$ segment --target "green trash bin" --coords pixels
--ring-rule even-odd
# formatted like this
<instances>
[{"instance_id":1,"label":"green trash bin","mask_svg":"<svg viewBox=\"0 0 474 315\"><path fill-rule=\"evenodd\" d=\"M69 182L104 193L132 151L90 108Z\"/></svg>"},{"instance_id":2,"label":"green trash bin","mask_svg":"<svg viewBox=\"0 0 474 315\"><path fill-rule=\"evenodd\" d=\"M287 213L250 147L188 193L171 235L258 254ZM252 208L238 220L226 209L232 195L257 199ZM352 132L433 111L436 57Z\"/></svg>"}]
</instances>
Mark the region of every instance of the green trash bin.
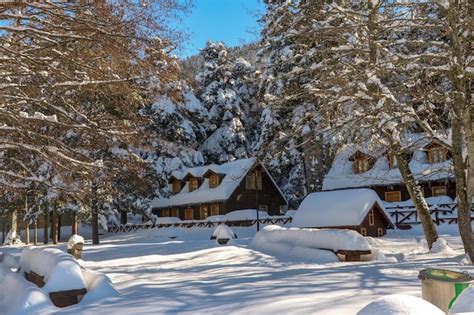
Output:
<instances>
[{"instance_id":1,"label":"green trash bin","mask_svg":"<svg viewBox=\"0 0 474 315\"><path fill-rule=\"evenodd\" d=\"M435 305L442 310L447 313L460 293L469 286L473 279L467 272L461 272L442 269L438 269L429 268L420 271L418 278L422 281L422 298L427 301Z\"/></svg>"}]
</instances>

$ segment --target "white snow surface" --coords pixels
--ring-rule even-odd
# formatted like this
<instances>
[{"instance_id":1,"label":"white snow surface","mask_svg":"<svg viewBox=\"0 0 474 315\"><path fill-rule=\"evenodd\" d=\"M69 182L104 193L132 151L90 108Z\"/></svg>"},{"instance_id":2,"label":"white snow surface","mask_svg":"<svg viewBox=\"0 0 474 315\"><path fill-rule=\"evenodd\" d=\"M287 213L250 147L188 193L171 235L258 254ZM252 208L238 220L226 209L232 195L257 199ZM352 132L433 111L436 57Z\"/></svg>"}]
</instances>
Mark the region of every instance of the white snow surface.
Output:
<instances>
[{"instance_id":1,"label":"white snow surface","mask_svg":"<svg viewBox=\"0 0 474 315\"><path fill-rule=\"evenodd\" d=\"M445 313L440 309L434 305L420 298L404 294L393 294L379 298L367 305L356 314L359 315L444 315Z\"/></svg>"},{"instance_id":2,"label":"white snow surface","mask_svg":"<svg viewBox=\"0 0 474 315\"><path fill-rule=\"evenodd\" d=\"M402 292L408 295L421 297L421 285L417 277L420 270L428 268L441 268L466 271L473 274L474 266L466 263L457 225L438 225L440 235L456 253L456 257L430 253L419 226L407 231L388 231L388 235L370 240L373 252L381 251L388 261L376 261L323 263L301 259L290 259L250 247L250 243L256 232L256 227L231 227L238 237L231 246L219 246L214 240L210 240L213 230L208 228L160 228L121 234L106 234L101 237L101 245L92 245L90 239L90 227L79 227L80 234L87 237L81 266L107 275L120 293L116 296L97 299L93 301L82 300L80 304L66 308L29 312L24 309L17 309L9 314L35 314L53 312L63 314L142 314L184 313L201 314L304 314L339 315L354 314L366 305L380 297ZM0 300L13 305L20 291L2 281L0 276ZM0 251L19 258L23 246L0 247ZM181 235L176 239L171 240L163 235L166 230L176 230ZM67 241L70 228L62 230L62 239ZM66 247L66 243L61 243L59 247ZM4 311L4 306L0 303L0 309ZM35 287L25 281L31 287Z\"/></svg>"},{"instance_id":3,"label":"white snow surface","mask_svg":"<svg viewBox=\"0 0 474 315\"><path fill-rule=\"evenodd\" d=\"M227 221L231 221L252 220L256 220L257 218L257 213L256 209L246 209L242 210L238 210L229 212L225 214L225 220ZM263 211L258 211L259 220L260 219L265 219L269 217L267 212Z\"/></svg>"},{"instance_id":4,"label":"white snow surface","mask_svg":"<svg viewBox=\"0 0 474 315\"><path fill-rule=\"evenodd\" d=\"M316 192L307 195L293 216L292 227L321 227L344 226L352 226L360 224L374 204L377 203L384 210L384 206L376 192L370 189L347 189L343 190Z\"/></svg>"},{"instance_id":5,"label":"white snow surface","mask_svg":"<svg viewBox=\"0 0 474 315\"><path fill-rule=\"evenodd\" d=\"M453 315L456 314L474 314L474 286L469 286L471 287L466 288L458 297L451 308L449 313Z\"/></svg>"},{"instance_id":6,"label":"white snow surface","mask_svg":"<svg viewBox=\"0 0 474 315\"><path fill-rule=\"evenodd\" d=\"M323 181L323 190L328 190L346 188L366 187L371 186L397 184L402 184L403 181L398 167L390 169L388 164L388 160L382 149L366 149L354 144L344 145L338 152L331 167ZM444 179L453 179L452 165L452 161L448 160L440 163L435 163L431 164L427 162L426 152L420 150L429 143L422 139L417 144L418 150L414 151L413 157L409 164L412 171L416 179L420 181L428 181ZM376 160L372 168L367 172L359 174L355 174L353 170L353 162L348 159L358 151L367 154L375 158ZM412 141L417 143L417 140Z\"/></svg>"},{"instance_id":7,"label":"white snow surface","mask_svg":"<svg viewBox=\"0 0 474 315\"><path fill-rule=\"evenodd\" d=\"M252 244L258 244L275 243L279 243L308 248L325 249L334 251L343 250L370 250L371 248L369 244L365 238L357 232L350 230L324 229L313 229L285 228L275 225L271 225L265 227L255 235Z\"/></svg>"},{"instance_id":8,"label":"white snow surface","mask_svg":"<svg viewBox=\"0 0 474 315\"><path fill-rule=\"evenodd\" d=\"M180 192L167 198L155 198L152 202L152 207L157 208L198 203L206 202L219 201L228 199L255 163L255 158L237 160L219 165L213 164L202 167L188 168L181 171L175 171L172 175L181 180L185 175L189 173L196 177L202 177L208 169L220 174L225 174L220 183L217 187L209 188L209 179L204 179L199 188L191 192L189 190L189 183L186 183Z\"/></svg>"},{"instance_id":9,"label":"white snow surface","mask_svg":"<svg viewBox=\"0 0 474 315\"><path fill-rule=\"evenodd\" d=\"M46 248L48 249L39 248L25 247L22 252L20 260L20 264L21 272L26 272L33 271L41 276L44 276L45 286L41 288L46 293L54 292L86 288L85 280L84 280L79 263L70 255L65 253L58 249L54 248Z\"/></svg>"}]
</instances>

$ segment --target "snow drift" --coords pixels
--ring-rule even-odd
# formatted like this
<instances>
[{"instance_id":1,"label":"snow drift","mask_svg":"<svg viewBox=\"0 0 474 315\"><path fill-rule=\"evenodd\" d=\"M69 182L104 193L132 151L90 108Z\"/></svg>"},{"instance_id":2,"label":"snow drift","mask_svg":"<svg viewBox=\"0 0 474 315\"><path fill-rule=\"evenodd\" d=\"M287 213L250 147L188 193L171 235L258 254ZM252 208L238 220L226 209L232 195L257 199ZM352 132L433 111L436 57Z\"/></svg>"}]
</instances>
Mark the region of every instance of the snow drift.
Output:
<instances>
[{"instance_id":1,"label":"snow drift","mask_svg":"<svg viewBox=\"0 0 474 315\"><path fill-rule=\"evenodd\" d=\"M57 309L50 300L48 295L42 290L35 285L29 282L20 275L11 271L5 264L0 263L0 313L5 315L14 314L37 314L44 313Z\"/></svg>"},{"instance_id":2,"label":"snow drift","mask_svg":"<svg viewBox=\"0 0 474 315\"><path fill-rule=\"evenodd\" d=\"M432 304L420 298L408 295L400 294L394 294L379 298L370 303L360 310L356 315L374 315L378 314L391 315L419 315L423 314L436 315L441 315L445 314L443 311Z\"/></svg>"},{"instance_id":3,"label":"snow drift","mask_svg":"<svg viewBox=\"0 0 474 315\"><path fill-rule=\"evenodd\" d=\"M470 286L472 287L467 288L458 296L450 310L449 313L454 315L455 314L474 314L474 287Z\"/></svg>"}]
</instances>

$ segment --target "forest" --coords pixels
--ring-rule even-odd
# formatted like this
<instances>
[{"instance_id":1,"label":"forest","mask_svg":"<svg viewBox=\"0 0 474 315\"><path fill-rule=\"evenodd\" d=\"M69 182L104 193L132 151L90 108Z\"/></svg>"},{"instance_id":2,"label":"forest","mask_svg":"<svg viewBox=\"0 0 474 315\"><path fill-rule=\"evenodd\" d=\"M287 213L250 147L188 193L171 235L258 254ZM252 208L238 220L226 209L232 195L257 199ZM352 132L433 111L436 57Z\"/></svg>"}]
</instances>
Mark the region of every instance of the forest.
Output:
<instances>
[{"instance_id":1,"label":"forest","mask_svg":"<svg viewBox=\"0 0 474 315\"><path fill-rule=\"evenodd\" d=\"M94 242L98 242L98 226L117 223L121 211L139 213L150 219L150 203L153 198L170 194L166 180L172 172L181 168L255 157L262 161L290 202L290 208L296 208L307 193L321 190L323 179L338 148L350 142L382 147L395 155L402 175L422 221L429 247L438 238L419 187L408 165L413 133L419 133L446 146L452 155L460 229L464 246L470 257L474 258L474 244L470 218L474 181L474 134L472 96L474 61L472 54L472 5L463 0L403 1L381 0L360 1L338 0L265 0L266 11L261 18L262 31L257 42L239 47L228 48L222 43L208 42L198 55L181 61L174 52L186 36L173 28L172 20L192 9L190 1L174 0L153 0L141 2L122 1L32 2L0 6L0 118L1 124L0 179L2 194L0 210L11 231L15 231L17 218L30 224L40 217L65 213L92 224ZM13 233L8 241L15 242Z\"/></svg>"}]
</instances>

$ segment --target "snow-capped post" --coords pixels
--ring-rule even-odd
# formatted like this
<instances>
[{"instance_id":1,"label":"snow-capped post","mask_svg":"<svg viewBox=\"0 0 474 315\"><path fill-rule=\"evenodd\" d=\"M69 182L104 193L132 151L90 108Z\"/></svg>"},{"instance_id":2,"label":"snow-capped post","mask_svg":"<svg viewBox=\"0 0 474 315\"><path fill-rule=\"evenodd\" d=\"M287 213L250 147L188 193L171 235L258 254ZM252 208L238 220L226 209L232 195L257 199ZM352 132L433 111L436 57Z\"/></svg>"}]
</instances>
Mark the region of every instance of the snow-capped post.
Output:
<instances>
[{"instance_id":1,"label":"snow-capped post","mask_svg":"<svg viewBox=\"0 0 474 315\"><path fill-rule=\"evenodd\" d=\"M67 248L67 253L71 254L75 259L81 259L84 243L84 239L81 235L73 234L68 241Z\"/></svg>"},{"instance_id":2,"label":"snow-capped post","mask_svg":"<svg viewBox=\"0 0 474 315\"><path fill-rule=\"evenodd\" d=\"M237 238L237 235L225 224L219 224L212 234L211 239L216 239L216 240L219 245L226 245L229 241L229 240Z\"/></svg>"}]
</instances>

